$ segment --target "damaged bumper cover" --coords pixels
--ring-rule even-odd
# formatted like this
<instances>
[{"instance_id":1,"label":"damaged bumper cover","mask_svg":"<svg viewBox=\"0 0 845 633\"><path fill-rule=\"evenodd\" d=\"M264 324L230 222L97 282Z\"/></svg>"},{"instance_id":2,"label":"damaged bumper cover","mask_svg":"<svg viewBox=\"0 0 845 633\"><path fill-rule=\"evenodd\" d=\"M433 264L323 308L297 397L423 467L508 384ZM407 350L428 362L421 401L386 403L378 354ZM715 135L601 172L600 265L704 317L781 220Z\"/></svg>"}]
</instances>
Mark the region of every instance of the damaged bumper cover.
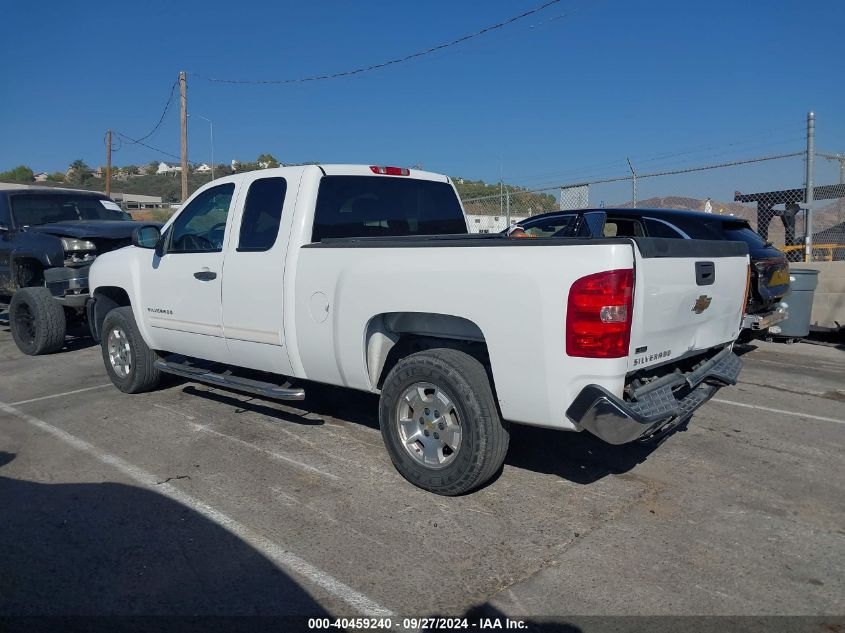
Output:
<instances>
[{"instance_id":1,"label":"damaged bumper cover","mask_svg":"<svg viewBox=\"0 0 845 633\"><path fill-rule=\"evenodd\" d=\"M759 331L765 330L782 322L788 318L788 311L784 303L779 303L774 309L760 314L750 314L745 316L743 322L743 328Z\"/></svg>"},{"instance_id":2,"label":"damaged bumper cover","mask_svg":"<svg viewBox=\"0 0 845 633\"><path fill-rule=\"evenodd\" d=\"M83 307L88 297L88 279L90 266L77 267L49 268L43 271L45 283L52 296L61 302L74 307Z\"/></svg>"},{"instance_id":3,"label":"damaged bumper cover","mask_svg":"<svg viewBox=\"0 0 845 633\"><path fill-rule=\"evenodd\" d=\"M569 419L610 444L623 444L638 440L647 440L663 434L690 418L695 410L711 398L721 386L735 384L743 363L731 350L729 346L685 373L677 370L635 391L633 400L622 400L599 385L589 385L582 390L567 411Z\"/></svg>"}]
</instances>

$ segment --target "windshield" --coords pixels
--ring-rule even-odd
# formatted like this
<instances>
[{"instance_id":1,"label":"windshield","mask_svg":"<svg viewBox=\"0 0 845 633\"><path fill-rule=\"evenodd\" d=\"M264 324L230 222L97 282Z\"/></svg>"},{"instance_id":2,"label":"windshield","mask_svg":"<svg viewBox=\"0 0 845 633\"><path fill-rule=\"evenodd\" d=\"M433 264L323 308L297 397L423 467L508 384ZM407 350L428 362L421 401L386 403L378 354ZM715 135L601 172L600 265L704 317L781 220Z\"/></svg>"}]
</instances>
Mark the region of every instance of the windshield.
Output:
<instances>
[{"instance_id":1,"label":"windshield","mask_svg":"<svg viewBox=\"0 0 845 633\"><path fill-rule=\"evenodd\" d=\"M321 181L317 199L312 241L317 242L326 238L337 238L450 234L467 234L467 229L460 203L452 186L446 183L411 178L372 176L324 176Z\"/></svg>"},{"instance_id":2,"label":"windshield","mask_svg":"<svg viewBox=\"0 0 845 633\"><path fill-rule=\"evenodd\" d=\"M12 196L11 204L14 221L17 226L34 226L56 222L90 220L115 220L119 221L131 219L129 215L123 211L113 201L90 197L67 195L55 195L33 196Z\"/></svg>"}]
</instances>

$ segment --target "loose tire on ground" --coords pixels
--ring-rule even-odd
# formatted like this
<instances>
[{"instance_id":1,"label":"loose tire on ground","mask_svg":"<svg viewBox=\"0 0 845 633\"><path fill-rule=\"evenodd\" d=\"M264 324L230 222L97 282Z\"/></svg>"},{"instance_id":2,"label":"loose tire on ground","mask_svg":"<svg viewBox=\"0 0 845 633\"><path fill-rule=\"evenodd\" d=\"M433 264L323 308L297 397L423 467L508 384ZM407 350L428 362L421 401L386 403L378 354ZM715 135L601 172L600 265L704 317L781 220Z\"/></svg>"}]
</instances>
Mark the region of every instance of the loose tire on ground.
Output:
<instances>
[{"instance_id":1,"label":"loose tire on ground","mask_svg":"<svg viewBox=\"0 0 845 633\"><path fill-rule=\"evenodd\" d=\"M379 420L382 436L389 454L397 470L414 485L438 494L452 496L468 492L484 484L499 470L505 458L509 441L508 426L501 420L485 367L475 358L458 350L439 348L415 353L399 361L386 378L382 389L379 408ZM451 444L458 440L458 449L453 451L447 446L433 450L430 442L436 433L445 434L441 442ZM456 419L459 429L458 438L452 426ZM452 407L452 414L437 409L445 407Z\"/></svg>"},{"instance_id":2,"label":"loose tire on ground","mask_svg":"<svg viewBox=\"0 0 845 633\"><path fill-rule=\"evenodd\" d=\"M101 346L104 363L110 379L117 388L126 393L139 393L151 390L158 386L161 378L161 372L153 366L158 357L145 343L137 327L131 307L120 307L109 312L104 320L101 332Z\"/></svg>"},{"instance_id":3,"label":"loose tire on ground","mask_svg":"<svg viewBox=\"0 0 845 633\"><path fill-rule=\"evenodd\" d=\"M17 290L13 296L9 308L9 324L15 343L23 353L32 356L52 353L61 349L65 342L66 323L64 309L52 296L46 287L28 287Z\"/></svg>"}]
</instances>

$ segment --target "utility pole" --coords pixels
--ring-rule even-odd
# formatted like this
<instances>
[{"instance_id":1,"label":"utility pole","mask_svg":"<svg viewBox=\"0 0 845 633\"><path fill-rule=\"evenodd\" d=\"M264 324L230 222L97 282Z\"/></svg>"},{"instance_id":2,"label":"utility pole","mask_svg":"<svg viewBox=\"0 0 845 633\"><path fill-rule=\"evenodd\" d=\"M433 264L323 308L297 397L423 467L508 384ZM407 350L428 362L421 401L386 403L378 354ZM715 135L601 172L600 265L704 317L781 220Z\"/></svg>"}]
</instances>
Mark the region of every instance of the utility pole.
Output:
<instances>
[{"instance_id":1,"label":"utility pole","mask_svg":"<svg viewBox=\"0 0 845 633\"><path fill-rule=\"evenodd\" d=\"M806 167L805 218L805 261L812 261L813 225L813 215L812 206L814 199L814 186L813 182L814 164L814 159L815 115L812 111L807 114L807 134Z\"/></svg>"},{"instance_id":2,"label":"utility pole","mask_svg":"<svg viewBox=\"0 0 845 633\"><path fill-rule=\"evenodd\" d=\"M106 195L110 197L111 193L111 183L112 161L111 155L112 153L112 131L107 129L106 138L106 176L105 191Z\"/></svg>"},{"instance_id":3,"label":"utility pole","mask_svg":"<svg viewBox=\"0 0 845 633\"><path fill-rule=\"evenodd\" d=\"M187 105L186 82L186 73L182 70L179 74L181 117L181 198L183 203L188 198L188 161L187 138Z\"/></svg>"},{"instance_id":4,"label":"utility pole","mask_svg":"<svg viewBox=\"0 0 845 633\"><path fill-rule=\"evenodd\" d=\"M511 219L510 221L511 216L510 211L510 193L509 189L506 189L506 228L510 230L511 224Z\"/></svg>"},{"instance_id":5,"label":"utility pole","mask_svg":"<svg viewBox=\"0 0 845 633\"><path fill-rule=\"evenodd\" d=\"M626 157L630 170L632 174L632 204L633 208L637 208L637 175L631 163L630 158Z\"/></svg>"}]
</instances>

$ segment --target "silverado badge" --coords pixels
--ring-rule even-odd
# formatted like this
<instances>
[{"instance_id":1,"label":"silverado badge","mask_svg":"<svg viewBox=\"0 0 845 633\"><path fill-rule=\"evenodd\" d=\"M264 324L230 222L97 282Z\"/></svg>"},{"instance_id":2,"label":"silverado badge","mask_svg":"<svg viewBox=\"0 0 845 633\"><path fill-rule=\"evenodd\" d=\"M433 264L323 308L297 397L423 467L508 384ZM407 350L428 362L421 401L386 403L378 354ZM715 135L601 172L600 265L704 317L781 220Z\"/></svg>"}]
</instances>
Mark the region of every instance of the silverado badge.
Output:
<instances>
[{"instance_id":1,"label":"silverado badge","mask_svg":"<svg viewBox=\"0 0 845 633\"><path fill-rule=\"evenodd\" d=\"M700 295L696 300L692 310L694 312L697 314L703 313L710 305L712 301L711 297L704 295Z\"/></svg>"}]
</instances>

